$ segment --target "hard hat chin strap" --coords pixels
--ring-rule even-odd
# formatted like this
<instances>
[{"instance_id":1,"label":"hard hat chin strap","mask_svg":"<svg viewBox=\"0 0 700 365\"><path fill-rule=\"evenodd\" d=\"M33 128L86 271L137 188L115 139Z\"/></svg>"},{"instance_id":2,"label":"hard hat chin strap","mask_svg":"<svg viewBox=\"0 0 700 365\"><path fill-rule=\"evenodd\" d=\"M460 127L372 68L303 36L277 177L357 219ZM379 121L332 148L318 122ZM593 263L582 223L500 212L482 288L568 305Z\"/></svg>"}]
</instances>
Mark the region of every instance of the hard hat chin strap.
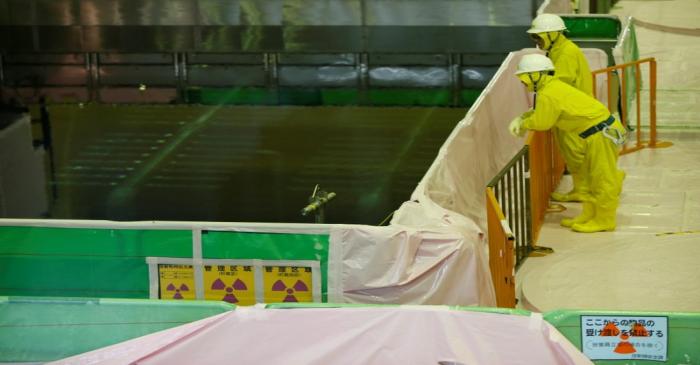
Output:
<instances>
[{"instance_id":1,"label":"hard hat chin strap","mask_svg":"<svg viewBox=\"0 0 700 365\"><path fill-rule=\"evenodd\" d=\"M553 40L551 37L551 32L547 32L546 34L548 39L550 43L548 48L545 50L549 52L553 46L556 41L560 38L561 34L561 32L557 32L557 34L555 38Z\"/></svg>"}]
</instances>

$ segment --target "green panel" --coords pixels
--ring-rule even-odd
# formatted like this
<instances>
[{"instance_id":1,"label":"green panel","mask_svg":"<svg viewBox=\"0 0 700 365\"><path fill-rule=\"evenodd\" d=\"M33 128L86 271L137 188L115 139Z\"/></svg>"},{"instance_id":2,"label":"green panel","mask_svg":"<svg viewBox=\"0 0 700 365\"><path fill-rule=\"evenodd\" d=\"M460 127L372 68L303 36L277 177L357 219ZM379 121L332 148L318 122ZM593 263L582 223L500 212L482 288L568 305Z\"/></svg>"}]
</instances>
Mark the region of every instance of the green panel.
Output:
<instances>
[{"instance_id":1,"label":"green panel","mask_svg":"<svg viewBox=\"0 0 700 365\"><path fill-rule=\"evenodd\" d=\"M92 256L24 256L7 255L0 257L0 265L3 273L0 277L0 292L4 295L59 296L85 296L123 298L148 298L149 294L148 277L148 268L144 258L115 258Z\"/></svg>"},{"instance_id":2,"label":"green panel","mask_svg":"<svg viewBox=\"0 0 700 365\"><path fill-rule=\"evenodd\" d=\"M0 362L27 362L52 361L99 348L232 310L234 306L220 302L189 301L129 300L113 300L78 298L42 298L0 297Z\"/></svg>"},{"instance_id":3,"label":"green panel","mask_svg":"<svg viewBox=\"0 0 700 365\"><path fill-rule=\"evenodd\" d=\"M202 231L202 241L203 259L250 259L273 260L309 260L320 261L322 280L322 300L327 302L327 275L329 240L328 235L260 233L232 232Z\"/></svg>"},{"instance_id":4,"label":"green panel","mask_svg":"<svg viewBox=\"0 0 700 365\"><path fill-rule=\"evenodd\" d=\"M107 256L153 256L192 257L192 232L188 230L151 230L71 228L31 227L22 227L0 226L0 254L45 255L84 255Z\"/></svg>"},{"instance_id":5,"label":"green panel","mask_svg":"<svg viewBox=\"0 0 700 365\"><path fill-rule=\"evenodd\" d=\"M322 89L321 91L322 105L360 105L360 92L356 89Z\"/></svg>"},{"instance_id":6,"label":"green panel","mask_svg":"<svg viewBox=\"0 0 700 365\"><path fill-rule=\"evenodd\" d=\"M451 102L451 94L449 90L443 89L373 89L368 91L369 100L372 105L383 106L399 105L404 106L449 106Z\"/></svg>"},{"instance_id":7,"label":"green panel","mask_svg":"<svg viewBox=\"0 0 700 365\"><path fill-rule=\"evenodd\" d=\"M481 89L468 89L466 90L462 90L461 93L461 105L470 106L472 106L480 95L483 90Z\"/></svg>"},{"instance_id":8,"label":"green panel","mask_svg":"<svg viewBox=\"0 0 700 365\"><path fill-rule=\"evenodd\" d=\"M320 89L310 88L281 88L279 91L279 105L322 105L322 98Z\"/></svg>"},{"instance_id":9,"label":"green panel","mask_svg":"<svg viewBox=\"0 0 700 365\"><path fill-rule=\"evenodd\" d=\"M567 37L572 38L600 38L617 39L622 28L620 20L609 16L593 17L572 17L562 16L563 19L568 30Z\"/></svg>"},{"instance_id":10,"label":"green panel","mask_svg":"<svg viewBox=\"0 0 700 365\"><path fill-rule=\"evenodd\" d=\"M634 364L687 364L689 360L697 360L700 356L700 313L662 312L636 312L602 311L593 312L589 311L559 310L545 313L543 318L554 326L573 344L580 350L582 342L581 334L580 317L584 315L635 316L668 316L669 341L668 348L668 361L664 362L634 359ZM593 360L597 365L611 365L625 363L621 360Z\"/></svg>"},{"instance_id":11,"label":"green panel","mask_svg":"<svg viewBox=\"0 0 700 365\"><path fill-rule=\"evenodd\" d=\"M277 105L277 98L275 94L264 88L251 88L235 87L233 88L191 88L185 91L187 103L192 103L210 105L219 105L223 104L238 105Z\"/></svg>"},{"instance_id":12,"label":"green panel","mask_svg":"<svg viewBox=\"0 0 700 365\"><path fill-rule=\"evenodd\" d=\"M134 230L28 227L11 227L1 226L0 231L0 295L62 296L84 296L130 298L147 298L149 294L148 279L148 267L144 258L149 256L192 257L192 233L188 230Z\"/></svg>"}]
</instances>

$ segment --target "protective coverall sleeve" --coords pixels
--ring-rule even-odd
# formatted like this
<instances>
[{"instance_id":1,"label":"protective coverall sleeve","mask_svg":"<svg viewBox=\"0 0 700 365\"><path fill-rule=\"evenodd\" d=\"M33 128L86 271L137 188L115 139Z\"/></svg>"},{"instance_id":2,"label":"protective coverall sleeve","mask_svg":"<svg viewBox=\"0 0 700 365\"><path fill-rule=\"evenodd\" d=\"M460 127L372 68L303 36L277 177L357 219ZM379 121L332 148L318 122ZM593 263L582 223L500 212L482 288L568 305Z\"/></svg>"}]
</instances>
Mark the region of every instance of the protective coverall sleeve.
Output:
<instances>
[{"instance_id":1,"label":"protective coverall sleeve","mask_svg":"<svg viewBox=\"0 0 700 365\"><path fill-rule=\"evenodd\" d=\"M556 102L546 95L537 95L537 103L533 113L523 119L522 128L541 131L547 130L553 127L556 123L561 113L561 110Z\"/></svg>"},{"instance_id":2,"label":"protective coverall sleeve","mask_svg":"<svg viewBox=\"0 0 700 365\"><path fill-rule=\"evenodd\" d=\"M567 84L575 87L577 86L576 82L578 75L578 60L574 57L568 54L564 54L557 58L554 64L555 68L555 77Z\"/></svg>"}]
</instances>

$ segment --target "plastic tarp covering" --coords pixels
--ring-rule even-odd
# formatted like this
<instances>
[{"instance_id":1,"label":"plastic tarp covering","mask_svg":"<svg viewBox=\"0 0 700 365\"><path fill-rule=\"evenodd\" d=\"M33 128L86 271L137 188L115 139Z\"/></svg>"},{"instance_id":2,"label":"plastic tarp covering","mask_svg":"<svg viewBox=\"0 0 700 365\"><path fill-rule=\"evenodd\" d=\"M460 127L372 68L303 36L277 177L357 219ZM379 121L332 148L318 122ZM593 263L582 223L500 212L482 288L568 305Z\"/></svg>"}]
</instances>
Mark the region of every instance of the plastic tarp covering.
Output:
<instances>
[{"instance_id":1,"label":"plastic tarp covering","mask_svg":"<svg viewBox=\"0 0 700 365\"><path fill-rule=\"evenodd\" d=\"M273 364L465 364L593 364L539 314L524 316L450 310L440 307L297 309L266 309L251 307L236 310L52 363L57 364L221 364L234 362L244 364L268 363Z\"/></svg>"},{"instance_id":2,"label":"plastic tarp covering","mask_svg":"<svg viewBox=\"0 0 700 365\"><path fill-rule=\"evenodd\" d=\"M433 230L397 226L381 227L362 226L335 229L331 231L330 241L332 245L329 261L329 301L336 303L399 303L495 306L495 298L482 238L477 227L465 220L464 226L468 228L463 234L449 230L437 228Z\"/></svg>"}]
</instances>

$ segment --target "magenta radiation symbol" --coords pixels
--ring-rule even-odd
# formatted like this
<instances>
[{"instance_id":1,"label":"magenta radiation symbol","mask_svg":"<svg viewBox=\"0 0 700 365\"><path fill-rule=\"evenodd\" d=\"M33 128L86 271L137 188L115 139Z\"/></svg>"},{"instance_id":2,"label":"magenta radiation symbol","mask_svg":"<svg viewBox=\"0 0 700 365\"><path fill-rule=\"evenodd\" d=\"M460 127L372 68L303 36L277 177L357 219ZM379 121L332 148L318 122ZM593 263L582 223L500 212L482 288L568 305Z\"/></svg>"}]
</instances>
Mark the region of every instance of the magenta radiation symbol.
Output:
<instances>
[{"instance_id":1,"label":"magenta radiation symbol","mask_svg":"<svg viewBox=\"0 0 700 365\"><path fill-rule=\"evenodd\" d=\"M185 284L184 283L179 286L179 288L177 287L172 283L170 283L166 288L166 290L170 292L174 292L172 299L183 299L183 297L181 293L181 291L189 291L189 287Z\"/></svg>"},{"instance_id":2,"label":"magenta radiation symbol","mask_svg":"<svg viewBox=\"0 0 700 365\"><path fill-rule=\"evenodd\" d=\"M272 291L286 291L287 294L282 302L299 302L294 295L295 291L303 292L309 290L306 284L300 280L297 280L293 287L291 288L286 287L285 283L281 280L277 280L272 287Z\"/></svg>"},{"instance_id":3,"label":"magenta radiation symbol","mask_svg":"<svg viewBox=\"0 0 700 365\"><path fill-rule=\"evenodd\" d=\"M213 290L225 290L226 293L222 299L224 301L231 303L235 303L239 302L238 298L235 296L234 291L244 291L248 289L245 283L239 279L236 279L231 286L227 286L222 279L217 279L212 283L211 288Z\"/></svg>"}]
</instances>

